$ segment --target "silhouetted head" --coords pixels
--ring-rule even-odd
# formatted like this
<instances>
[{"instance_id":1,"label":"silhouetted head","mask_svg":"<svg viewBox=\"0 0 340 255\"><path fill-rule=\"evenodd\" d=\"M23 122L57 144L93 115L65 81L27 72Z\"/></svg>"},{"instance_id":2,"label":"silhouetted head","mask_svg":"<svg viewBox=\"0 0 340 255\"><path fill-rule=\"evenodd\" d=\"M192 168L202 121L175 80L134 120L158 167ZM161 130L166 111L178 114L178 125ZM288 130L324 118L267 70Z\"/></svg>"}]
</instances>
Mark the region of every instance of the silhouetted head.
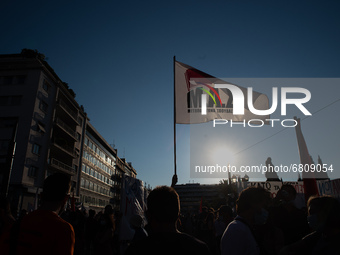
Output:
<instances>
[{"instance_id":1,"label":"silhouetted head","mask_svg":"<svg viewBox=\"0 0 340 255\"><path fill-rule=\"evenodd\" d=\"M111 205L106 205L104 210L104 214L109 215L114 214L114 213L113 209Z\"/></svg>"},{"instance_id":2,"label":"silhouetted head","mask_svg":"<svg viewBox=\"0 0 340 255\"><path fill-rule=\"evenodd\" d=\"M297 192L293 186L288 184L283 184L279 192L278 191L280 198L281 199L288 202L289 201L294 201L296 197Z\"/></svg>"},{"instance_id":3,"label":"silhouetted head","mask_svg":"<svg viewBox=\"0 0 340 255\"><path fill-rule=\"evenodd\" d=\"M167 222L169 223L176 222L179 216L180 208L180 204L179 197L177 193L173 188L166 186L160 186L151 191L147 199L147 216L149 221L154 220L160 222Z\"/></svg>"},{"instance_id":4,"label":"silhouetted head","mask_svg":"<svg viewBox=\"0 0 340 255\"><path fill-rule=\"evenodd\" d=\"M270 199L270 193L266 190L260 187L248 187L240 193L238 200L236 202L236 206L237 214L241 216L246 218L251 223L260 225L265 223L268 217L268 211L265 209L269 203Z\"/></svg>"},{"instance_id":5,"label":"silhouetted head","mask_svg":"<svg viewBox=\"0 0 340 255\"><path fill-rule=\"evenodd\" d=\"M218 213L219 211L219 216L225 218L231 218L232 216L232 208L230 206L226 205L223 205L219 208Z\"/></svg>"},{"instance_id":6,"label":"silhouetted head","mask_svg":"<svg viewBox=\"0 0 340 255\"><path fill-rule=\"evenodd\" d=\"M56 173L51 175L46 178L43 185L43 189L42 198L44 202L60 202L64 201L66 196L69 195L70 189L70 177L64 174L60 173Z\"/></svg>"},{"instance_id":7,"label":"silhouetted head","mask_svg":"<svg viewBox=\"0 0 340 255\"><path fill-rule=\"evenodd\" d=\"M308 219L310 226L313 230L317 230L322 231L332 229L340 229L340 221L339 217L340 213L340 202L333 197L329 196L323 196L319 197L310 197L307 203L308 213L309 214Z\"/></svg>"}]
</instances>

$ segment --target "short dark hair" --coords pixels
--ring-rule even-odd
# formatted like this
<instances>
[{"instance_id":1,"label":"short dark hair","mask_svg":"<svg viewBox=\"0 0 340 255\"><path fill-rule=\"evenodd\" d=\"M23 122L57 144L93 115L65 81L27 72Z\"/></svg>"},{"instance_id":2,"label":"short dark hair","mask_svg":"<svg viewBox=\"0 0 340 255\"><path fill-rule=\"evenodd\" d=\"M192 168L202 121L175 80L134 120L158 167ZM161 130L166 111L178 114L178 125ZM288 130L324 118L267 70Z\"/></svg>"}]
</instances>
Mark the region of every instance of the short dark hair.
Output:
<instances>
[{"instance_id":1,"label":"short dark hair","mask_svg":"<svg viewBox=\"0 0 340 255\"><path fill-rule=\"evenodd\" d=\"M286 190L286 191L291 193L295 198L297 194L295 187L289 184L285 184L281 186L281 190Z\"/></svg>"},{"instance_id":2,"label":"short dark hair","mask_svg":"<svg viewBox=\"0 0 340 255\"><path fill-rule=\"evenodd\" d=\"M56 173L47 177L44 182L43 187L43 196L42 194L43 201L47 201L56 202L62 201L69 192L70 190L70 176L60 173Z\"/></svg>"},{"instance_id":3,"label":"short dark hair","mask_svg":"<svg viewBox=\"0 0 340 255\"><path fill-rule=\"evenodd\" d=\"M324 222L327 227L333 227L340 228L340 221L339 217L340 211L340 201L333 197L328 195L324 195L319 197L315 196L310 197L307 203L307 208L309 208L313 203L316 208L317 206L317 214L326 221Z\"/></svg>"},{"instance_id":4,"label":"short dark hair","mask_svg":"<svg viewBox=\"0 0 340 255\"><path fill-rule=\"evenodd\" d=\"M178 218L180 210L180 204L179 197L176 191L172 187L164 186L160 186L152 190L147 198L147 214L149 219L153 219L162 222L175 222Z\"/></svg>"},{"instance_id":5,"label":"short dark hair","mask_svg":"<svg viewBox=\"0 0 340 255\"><path fill-rule=\"evenodd\" d=\"M270 198L270 193L266 190L260 187L256 187L252 186L254 187L249 187L245 189L240 193L239 197L236 202L236 210L238 214L249 210L258 204L269 202Z\"/></svg>"}]
</instances>

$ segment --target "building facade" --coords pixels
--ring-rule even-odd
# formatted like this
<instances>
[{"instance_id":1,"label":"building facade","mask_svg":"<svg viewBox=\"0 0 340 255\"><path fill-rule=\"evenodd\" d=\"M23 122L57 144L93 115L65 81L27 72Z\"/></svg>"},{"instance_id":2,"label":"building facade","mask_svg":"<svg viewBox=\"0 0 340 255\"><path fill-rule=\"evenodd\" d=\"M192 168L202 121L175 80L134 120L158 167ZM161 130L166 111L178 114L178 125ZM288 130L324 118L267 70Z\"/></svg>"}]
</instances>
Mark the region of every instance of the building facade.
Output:
<instances>
[{"instance_id":1,"label":"building facade","mask_svg":"<svg viewBox=\"0 0 340 255\"><path fill-rule=\"evenodd\" d=\"M87 208L96 210L103 209L106 205L114 203L113 199L114 195L114 181L112 177L115 175L115 168L117 155L117 151L110 146L95 129L90 123L87 123L86 128L86 133L84 143L82 161L82 170L80 182L80 189L79 193L80 202Z\"/></svg>"},{"instance_id":2,"label":"building facade","mask_svg":"<svg viewBox=\"0 0 340 255\"><path fill-rule=\"evenodd\" d=\"M49 175L56 172L60 172L70 175L72 182L71 194L76 200L93 209L100 209L109 203L119 208L120 196L120 179L123 173L136 177L136 172L132 165L121 160L123 167L116 170L117 150L113 149L90 123L83 106L79 105L75 99L75 93L69 88L67 83L63 82L44 59L44 55L32 50L24 50L19 54L0 55L0 194L8 196L13 208L31 210L37 207L44 179Z\"/></svg>"}]
</instances>

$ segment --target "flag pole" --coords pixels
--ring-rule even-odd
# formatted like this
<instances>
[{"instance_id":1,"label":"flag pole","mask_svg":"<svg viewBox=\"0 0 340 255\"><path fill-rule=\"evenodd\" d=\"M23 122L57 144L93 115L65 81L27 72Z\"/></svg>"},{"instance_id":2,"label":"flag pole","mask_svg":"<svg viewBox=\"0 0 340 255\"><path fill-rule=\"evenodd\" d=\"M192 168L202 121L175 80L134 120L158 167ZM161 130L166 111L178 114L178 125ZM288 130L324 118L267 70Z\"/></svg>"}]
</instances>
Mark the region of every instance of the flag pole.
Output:
<instances>
[{"instance_id":1,"label":"flag pole","mask_svg":"<svg viewBox=\"0 0 340 255\"><path fill-rule=\"evenodd\" d=\"M177 175L177 168L176 151L176 90L175 77L176 79L175 72L175 66L176 58L174 55L173 60L173 71L174 77L173 75L174 85L174 114L173 112L174 120L174 153L174 174Z\"/></svg>"}]
</instances>

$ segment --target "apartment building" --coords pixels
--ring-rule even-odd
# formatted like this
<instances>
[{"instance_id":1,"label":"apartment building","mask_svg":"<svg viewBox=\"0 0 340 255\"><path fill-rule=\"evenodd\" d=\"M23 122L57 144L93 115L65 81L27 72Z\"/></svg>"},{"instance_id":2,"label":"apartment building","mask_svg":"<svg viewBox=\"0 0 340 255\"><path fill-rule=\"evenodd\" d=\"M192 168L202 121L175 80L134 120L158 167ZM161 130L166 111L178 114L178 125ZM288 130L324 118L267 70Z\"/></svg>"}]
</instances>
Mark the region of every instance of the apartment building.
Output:
<instances>
[{"instance_id":1,"label":"apartment building","mask_svg":"<svg viewBox=\"0 0 340 255\"><path fill-rule=\"evenodd\" d=\"M81 138L83 134L82 127L85 120L85 114L83 110L74 99L74 92L68 88L66 83L62 82L45 60L43 55L33 50L23 50L21 54L0 55L0 62L0 177L1 193L8 194L15 207L29 209L34 208L45 177L54 172L63 172L72 176L73 187L76 187L79 164L79 153L81 145Z\"/></svg>"},{"instance_id":2,"label":"apartment building","mask_svg":"<svg viewBox=\"0 0 340 255\"><path fill-rule=\"evenodd\" d=\"M61 172L71 176L72 184L71 194L77 201L82 203L85 207L98 210L104 208L106 204L111 204L118 209L120 204L121 180L123 174L127 174L135 178L137 174L131 163L117 157L117 150L111 147L99 133L90 123L83 106L79 105L75 99L75 93L69 88L67 83L63 82L45 60L44 55L32 50L25 49L19 54L0 55L0 194L8 196L13 208L31 210L35 208L38 203L44 179L49 175L56 172Z\"/></svg>"},{"instance_id":3,"label":"apartment building","mask_svg":"<svg viewBox=\"0 0 340 255\"><path fill-rule=\"evenodd\" d=\"M114 200L115 192L113 188L115 184L114 180L117 155L117 151L108 144L105 140L91 124L87 122L83 148L82 165L82 171L80 179L80 188L79 195L80 201L86 208L95 210L102 209L109 204L114 204Z\"/></svg>"}]
</instances>

